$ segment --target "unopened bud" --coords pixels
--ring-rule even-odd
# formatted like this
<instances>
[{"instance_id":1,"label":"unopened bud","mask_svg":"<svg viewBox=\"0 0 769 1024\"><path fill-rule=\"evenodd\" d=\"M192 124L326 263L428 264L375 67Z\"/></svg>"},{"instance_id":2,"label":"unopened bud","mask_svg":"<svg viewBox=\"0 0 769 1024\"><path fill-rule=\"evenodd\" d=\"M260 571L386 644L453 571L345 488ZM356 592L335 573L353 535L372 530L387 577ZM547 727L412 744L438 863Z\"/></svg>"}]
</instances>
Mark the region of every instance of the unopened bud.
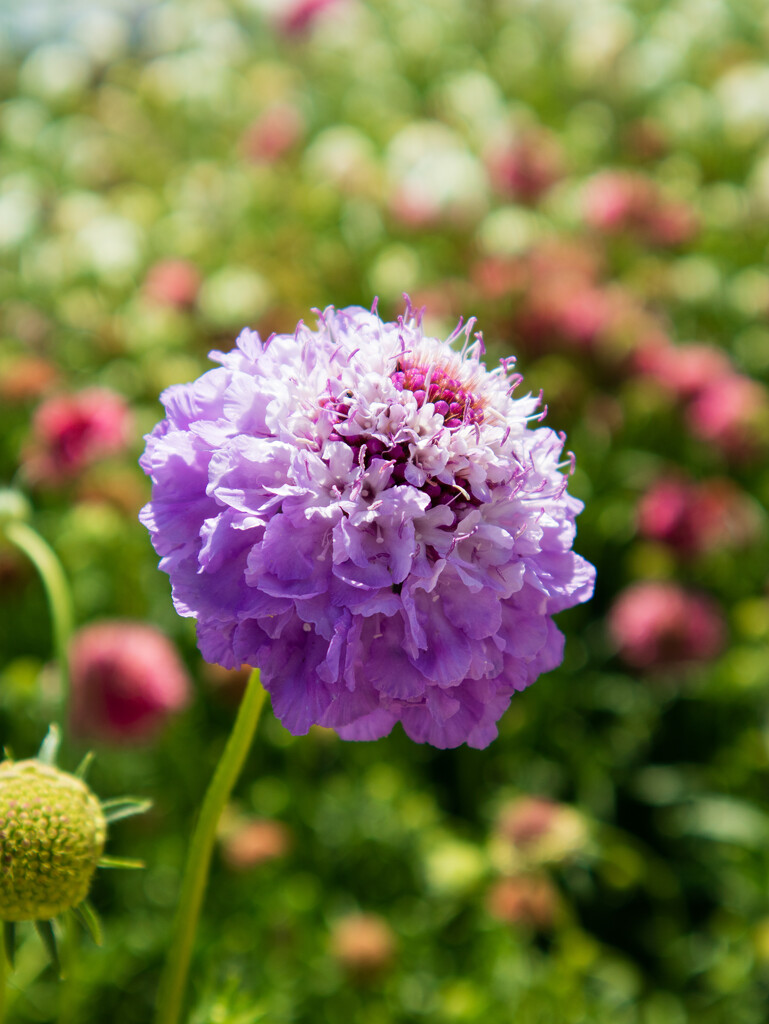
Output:
<instances>
[{"instance_id":1,"label":"unopened bud","mask_svg":"<svg viewBox=\"0 0 769 1024\"><path fill-rule=\"evenodd\" d=\"M99 801L84 782L70 774L34 759L16 762L8 760L0 764L0 919L7 921L43 920L51 918L81 903L87 896L93 875L102 853L106 836L106 820Z\"/></svg>"}]
</instances>

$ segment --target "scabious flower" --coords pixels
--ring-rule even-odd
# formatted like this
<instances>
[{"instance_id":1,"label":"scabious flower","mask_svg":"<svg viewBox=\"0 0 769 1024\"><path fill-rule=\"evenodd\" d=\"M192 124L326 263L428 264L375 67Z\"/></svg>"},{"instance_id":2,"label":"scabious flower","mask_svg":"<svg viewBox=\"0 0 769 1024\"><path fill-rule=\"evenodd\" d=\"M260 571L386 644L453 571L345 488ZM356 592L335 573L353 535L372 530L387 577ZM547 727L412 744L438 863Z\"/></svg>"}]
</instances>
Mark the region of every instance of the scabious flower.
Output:
<instances>
[{"instance_id":1,"label":"scabious flower","mask_svg":"<svg viewBox=\"0 0 769 1024\"><path fill-rule=\"evenodd\" d=\"M309 30L318 19L329 9L336 5L340 0L290 0L283 11L277 25L286 35L293 36L301 35Z\"/></svg>"},{"instance_id":2,"label":"scabious flower","mask_svg":"<svg viewBox=\"0 0 769 1024\"><path fill-rule=\"evenodd\" d=\"M385 971L391 964L395 956L397 945L395 934L386 920L376 914L368 913L352 913L338 920L333 927L331 937L331 950L334 957L349 973L360 978L372 977Z\"/></svg>"},{"instance_id":3,"label":"scabious flower","mask_svg":"<svg viewBox=\"0 0 769 1024\"><path fill-rule=\"evenodd\" d=\"M286 102L280 102L268 107L248 127L241 140L241 150L248 161L255 164L271 164L276 162L294 147L305 132L305 123L300 111L296 105Z\"/></svg>"},{"instance_id":4,"label":"scabious flower","mask_svg":"<svg viewBox=\"0 0 769 1024\"><path fill-rule=\"evenodd\" d=\"M3 869L0 875L0 921L42 920L53 917L81 903L87 897L92 878L102 854L106 837L106 821L100 802L81 779L36 759L17 761L7 760L0 763L0 848Z\"/></svg>"},{"instance_id":5,"label":"scabious flower","mask_svg":"<svg viewBox=\"0 0 769 1024\"><path fill-rule=\"evenodd\" d=\"M734 373L713 381L699 393L687 410L687 421L692 433L718 450L728 459L749 459L765 451L769 437L769 403L766 390L760 383L744 375Z\"/></svg>"},{"instance_id":6,"label":"scabious flower","mask_svg":"<svg viewBox=\"0 0 769 1024\"><path fill-rule=\"evenodd\" d=\"M58 375L54 365L39 356L21 355L1 364L0 369L0 400L13 404L19 404L32 400L40 399L55 384Z\"/></svg>"},{"instance_id":7,"label":"scabious flower","mask_svg":"<svg viewBox=\"0 0 769 1024\"><path fill-rule=\"evenodd\" d=\"M46 400L37 408L34 418L32 435L24 458L26 475L34 484L57 485L72 479L99 460L124 450L130 439L132 421L129 409L121 396L105 388L92 388L70 395L57 395Z\"/></svg>"},{"instance_id":8,"label":"scabious flower","mask_svg":"<svg viewBox=\"0 0 769 1024\"><path fill-rule=\"evenodd\" d=\"M678 476L666 476L655 480L640 500L638 511L638 529L642 536L667 544L683 557L695 556L712 551L746 546L756 539L761 525L757 509L748 497L727 479L715 478L698 482Z\"/></svg>"},{"instance_id":9,"label":"scabious flower","mask_svg":"<svg viewBox=\"0 0 769 1024\"><path fill-rule=\"evenodd\" d=\"M150 802L130 797L116 798L101 802L84 780L91 756L86 757L73 775L62 770L55 764L60 740L58 729L52 725L36 758L16 761L7 756L0 764L0 918L3 924L0 952L13 965L17 922L33 921L55 965L59 965L56 936L51 919L71 911L98 944L102 941L98 916L88 900L88 893L97 867L139 867L140 863L102 855L110 822L145 813Z\"/></svg>"},{"instance_id":10,"label":"scabious flower","mask_svg":"<svg viewBox=\"0 0 769 1024\"><path fill-rule=\"evenodd\" d=\"M183 309L191 307L195 303L201 284L201 273L190 261L179 259L166 259L155 263L150 269L144 282L144 294L153 302L160 305Z\"/></svg>"},{"instance_id":11,"label":"scabious flower","mask_svg":"<svg viewBox=\"0 0 769 1024\"><path fill-rule=\"evenodd\" d=\"M486 905L489 912L494 918L507 924L522 925L538 931L546 931L552 928L557 918L560 907L560 900L556 889L548 877L541 874L523 874L500 879L494 883L487 894Z\"/></svg>"},{"instance_id":12,"label":"scabious flower","mask_svg":"<svg viewBox=\"0 0 769 1024\"><path fill-rule=\"evenodd\" d=\"M594 568L571 550L580 502L567 494L562 435L529 423L540 418L538 397L512 398L511 359L489 372L481 361L482 339L467 326L461 352L450 347L462 333L458 327L447 343L425 335L411 308L395 323L383 323L375 313L354 307L320 313L317 331L300 323L294 333L261 339L255 331L243 330L232 353L211 353L223 365L190 384L173 386L161 396L168 415L149 436L141 464L153 481L153 499L140 513L171 582L177 612L197 619L199 645L205 659L227 666L258 665L278 718L294 734L305 734L314 723L335 729L345 739L374 739L388 734L398 720L412 739L442 747L488 745L513 694L562 661L563 639L551 616L591 596Z\"/></svg>"},{"instance_id":13,"label":"scabious flower","mask_svg":"<svg viewBox=\"0 0 769 1024\"><path fill-rule=\"evenodd\" d=\"M728 356L723 350L705 343L691 343L675 346L665 344L648 346L637 351L635 361L636 368L643 374L650 377L665 390L683 400L694 399L714 383L733 375L733 369Z\"/></svg>"},{"instance_id":14,"label":"scabious flower","mask_svg":"<svg viewBox=\"0 0 769 1024\"><path fill-rule=\"evenodd\" d=\"M289 831L281 822L267 819L249 818L243 819L234 814L229 823L225 822L225 826L221 835L221 849L223 858L228 867L234 871L246 871L273 860L283 857L291 846L291 837Z\"/></svg>"},{"instance_id":15,"label":"scabious flower","mask_svg":"<svg viewBox=\"0 0 769 1024\"><path fill-rule=\"evenodd\" d=\"M593 178L587 186L585 198L585 218L589 225L603 232L610 233L626 232L649 244L660 246L676 246L690 241L697 231L697 222L694 213L685 203L666 199L654 181L640 174L618 171L606 171Z\"/></svg>"},{"instance_id":16,"label":"scabious flower","mask_svg":"<svg viewBox=\"0 0 769 1024\"><path fill-rule=\"evenodd\" d=\"M500 810L490 838L490 854L492 861L498 869L511 874L543 863L560 863L575 856L585 849L589 839L587 824L579 812L570 806L537 796L522 796L505 804Z\"/></svg>"},{"instance_id":17,"label":"scabious flower","mask_svg":"<svg viewBox=\"0 0 769 1024\"><path fill-rule=\"evenodd\" d=\"M504 138L494 143L485 156L486 164L494 187L501 194L526 203L536 203L563 176L563 159L560 149L553 136L540 129L525 132L516 138Z\"/></svg>"},{"instance_id":18,"label":"scabious flower","mask_svg":"<svg viewBox=\"0 0 769 1024\"><path fill-rule=\"evenodd\" d=\"M152 739L172 715L180 711L188 703L190 688L188 674L175 649L166 636L154 627L141 622L108 620L84 626L75 634L71 650L71 728L76 735L96 741L129 744Z\"/></svg>"},{"instance_id":19,"label":"scabious flower","mask_svg":"<svg viewBox=\"0 0 769 1024\"><path fill-rule=\"evenodd\" d=\"M657 581L643 581L627 587L618 597L609 612L608 629L621 657L630 665L643 669L660 668L713 659L720 653L725 641L725 628L723 618L715 602L706 595L688 591L676 583Z\"/></svg>"}]
</instances>

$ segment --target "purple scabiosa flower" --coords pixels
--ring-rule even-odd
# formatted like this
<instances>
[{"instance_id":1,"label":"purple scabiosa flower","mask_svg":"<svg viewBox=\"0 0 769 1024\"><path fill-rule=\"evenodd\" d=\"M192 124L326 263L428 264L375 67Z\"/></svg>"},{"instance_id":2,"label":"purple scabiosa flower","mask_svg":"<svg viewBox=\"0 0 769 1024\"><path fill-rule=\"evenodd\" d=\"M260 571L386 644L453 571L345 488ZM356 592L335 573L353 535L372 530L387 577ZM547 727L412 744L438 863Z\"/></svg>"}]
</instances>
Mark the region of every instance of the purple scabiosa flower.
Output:
<instances>
[{"instance_id":1,"label":"purple scabiosa flower","mask_svg":"<svg viewBox=\"0 0 769 1024\"><path fill-rule=\"evenodd\" d=\"M488 745L513 694L562 661L563 637L552 622L553 613L590 598L594 568L571 550L580 502L567 494L562 436L529 422L540 419L538 397L511 397L520 377L511 373L512 359L490 372L481 361L483 342L470 323L444 341L423 335L420 317L410 307L394 324L360 307L320 312L317 331L301 323L294 333L262 339L252 330L243 330L232 353L211 353L221 365L191 384L172 386L161 396L168 415L149 436L141 464L154 483L152 500L140 513L171 582L176 610L196 619L202 656L223 666L258 665L278 718L294 734L305 734L313 723L333 728L346 740L384 737L398 720L412 739L442 747ZM464 337L461 352L451 346Z\"/></svg>"}]
</instances>

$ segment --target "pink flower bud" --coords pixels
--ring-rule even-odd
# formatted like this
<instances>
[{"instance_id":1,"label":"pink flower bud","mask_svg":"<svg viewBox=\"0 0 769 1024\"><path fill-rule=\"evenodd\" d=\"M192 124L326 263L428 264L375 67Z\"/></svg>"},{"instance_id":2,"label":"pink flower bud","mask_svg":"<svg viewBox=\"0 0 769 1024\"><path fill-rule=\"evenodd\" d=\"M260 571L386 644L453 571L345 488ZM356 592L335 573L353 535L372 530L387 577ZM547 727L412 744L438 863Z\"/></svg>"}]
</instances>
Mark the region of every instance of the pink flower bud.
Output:
<instances>
[{"instance_id":1,"label":"pink flower bud","mask_svg":"<svg viewBox=\"0 0 769 1024\"><path fill-rule=\"evenodd\" d=\"M274 163L295 146L304 134L305 127L304 120L296 107L288 103L279 103L267 108L246 130L241 141L241 148L246 159L253 163L264 164Z\"/></svg>"},{"instance_id":2,"label":"pink flower bud","mask_svg":"<svg viewBox=\"0 0 769 1024\"><path fill-rule=\"evenodd\" d=\"M71 726L73 733L83 738L104 743L129 744L153 739L170 717L185 707L189 700L190 682L186 669L169 639L155 627L139 622L115 620L95 623L84 627L75 634L71 649Z\"/></svg>"},{"instance_id":3,"label":"pink flower bud","mask_svg":"<svg viewBox=\"0 0 769 1024\"><path fill-rule=\"evenodd\" d=\"M765 387L748 377L733 373L712 382L700 392L688 409L687 421L692 432L699 438L712 444L726 456L734 458L749 458L766 445L769 422L769 404Z\"/></svg>"},{"instance_id":4,"label":"pink flower bud","mask_svg":"<svg viewBox=\"0 0 769 1024\"><path fill-rule=\"evenodd\" d=\"M546 193L563 175L563 160L560 148L552 136L542 130L523 133L520 137L503 141L486 154L486 163L492 183L499 193L523 202L534 203Z\"/></svg>"},{"instance_id":5,"label":"pink flower bud","mask_svg":"<svg viewBox=\"0 0 769 1024\"><path fill-rule=\"evenodd\" d=\"M285 855L290 846L290 835L286 827L278 821L253 818L236 822L231 828L227 830L221 841L221 850L224 861L233 871L245 871Z\"/></svg>"},{"instance_id":6,"label":"pink flower bud","mask_svg":"<svg viewBox=\"0 0 769 1024\"><path fill-rule=\"evenodd\" d=\"M105 457L121 452L128 445L131 435L132 419L124 398L104 388L92 388L73 394L52 397L39 406L34 416L32 436L24 456L25 473L30 481L37 485L59 484L77 476L92 464Z\"/></svg>"},{"instance_id":7,"label":"pink flower bud","mask_svg":"<svg viewBox=\"0 0 769 1024\"><path fill-rule=\"evenodd\" d=\"M338 0L291 0L285 6L278 24L279 28L287 35L300 35L308 31L319 17L329 8L340 1Z\"/></svg>"},{"instance_id":8,"label":"pink flower bud","mask_svg":"<svg viewBox=\"0 0 769 1024\"><path fill-rule=\"evenodd\" d=\"M607 629L621 656L629 665L642 669L679 665L683 663L711 660L719 654L725 643L725 628L721 612L713 600L705 595L691 592L672 582L645 581L631 585L620 594L609 613Z\"/></svg>"},{"instance_id":9,"label":"pink flower bud","mask_svg":"<svg viewBox=\"0 0 769 1024\"><path fill-rule=\"evenodd\" d=\"M161 260L151 267L144 282L144 293L153 303L182 309L192 306L196 300L201 282L200 271L188 261L177 259Z\"/></svg>"},{"instance_id":10,"label":"pink flower bud","mask_svg":"<svg viewBox=\"0 0 769 1024\"><path fill-rule=\"evenodd\" d=\"M712 549L734 548L747 545L756 538L759 526L756 510L745 495L727 479L712 479L699 483L675 477L657 479L642 498L638 510L638 528L642 536L667 544L683 556L692 556L705 553Z\"/></svg>"},{"instance_id":11,"label":"pink flower bud","mask_svg":"<svg viewBox=\"0 0 769 1024\"><path fill-rule=\"evenodd\" d=\"M714 346L702 343L695 343L675 346L657 345L639 349L636 355L635 365L640 372L651 377L665 389L682 399L692 398L724 377L733 375L731 363L725 352Z\"/></svg>"},{"instance_id":12,"label":"pink flower bud","mask_svg":"<svg viewBox=\"0 0 769 1024\"><path fill-rule=\"evenodd\" d=\"M396 945L395 935L387 921L375 914L357 913L344 917L337 921L333 928L331 938L331 948L333 956L348 972L361 978L371 977L380 974L389 968L395 955Z\"/></svg>"},{"instance_id":13,"label":"pink flower bud","mask_svg":"<svg viewBox=\"0 0 769 1024\"><path fill-rule=\"evenodd\" d=\"M546 931L552 928L556 918L560 902L554 886L546 876L524 874L498 880L493 884L488 893L486 903L488 911L494 918L508 924L521 925L540 931Z\"/></svg>"}]
</instances>

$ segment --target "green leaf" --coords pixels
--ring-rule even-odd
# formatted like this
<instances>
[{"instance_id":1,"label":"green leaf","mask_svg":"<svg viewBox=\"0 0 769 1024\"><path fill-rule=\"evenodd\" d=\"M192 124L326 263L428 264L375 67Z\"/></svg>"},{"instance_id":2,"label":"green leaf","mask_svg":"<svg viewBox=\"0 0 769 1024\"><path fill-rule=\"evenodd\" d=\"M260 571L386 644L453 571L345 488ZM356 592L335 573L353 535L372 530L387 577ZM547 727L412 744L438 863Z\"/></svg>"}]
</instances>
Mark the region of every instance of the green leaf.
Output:
<instances>
[{"instance_id":1,"label":"green leaf","mask_svg":"<svg viewBox=\"0 0 769 1024\"><path fill-rule=\"evenodd\" d=\"M103 856L98 863L98 867L103 868L116 868L139 869L145 867L145 862L134 859L109 856Z\"/></svg>"},{"instance_id":2,"label":"green leaf","mask_svg":"<svg viewBox=\"0 0 769 1024\"><path fill-rule=\"evenodd\" d=\"M97 946L101 946L103 941L103 934L100 919L96 910L88 900L84 900L78 905L72 908L72 912L80 923L90 935L92 939Z\"/></svg>"},{"instance_id":3,"label":"green leaf","mask_svg":"<svg viewBox=\"0 0 769 1024\"><path fill-rule=\"evenodd\" d=\"M85 780L88 771L92 762L93 762L95 755L93 751L89 751L83 758L74 773L75 776L81 780Z\"/></svg>"},{"instance_id":4,"label":"green leaf","mask_svg":"<svg viewBox=\"0 0 769 1024\"><path fill-rule=\"evenodd\" d=\"M38 753L37 758L42 763L53 766L55 764L61 740L61 734L58 725L52 723Z\"/></svg>"},{"instance_id":5,"label":"green leaf","mask_svg":"<svg viewBox=\"0 0 769 1024\"><path fill-rule=\"evenodd\" d=\"M15 926L15 922L11 922L5 921L3 929L3 938L4 950L7 961L12 969L15 965L16 937Z\"/></svg>"},{"instance_id":6,"label":"green leaf","mask_svg":"<svg viewBox=\"0 0 769 1024\"><path fill-rule=\"evenodd\" d=\"M56 937L51 920L39 920L34 922L37 931L48 953L50 959L59 977L63 977L62 967L58 952Z\"/></svg>"},{"instance_id":7,"label":"green leaf","mask_svg":"<svg viewBox=\"0 0 769 1024\"><path fill-rule=\"evenodd\" d=\"M102 810L108 823L110 823L136 815L142 814L149 810L152 806L152 800L129 797L123 797L107 800L102 803Z\"/></svg>"}]
</instances>

